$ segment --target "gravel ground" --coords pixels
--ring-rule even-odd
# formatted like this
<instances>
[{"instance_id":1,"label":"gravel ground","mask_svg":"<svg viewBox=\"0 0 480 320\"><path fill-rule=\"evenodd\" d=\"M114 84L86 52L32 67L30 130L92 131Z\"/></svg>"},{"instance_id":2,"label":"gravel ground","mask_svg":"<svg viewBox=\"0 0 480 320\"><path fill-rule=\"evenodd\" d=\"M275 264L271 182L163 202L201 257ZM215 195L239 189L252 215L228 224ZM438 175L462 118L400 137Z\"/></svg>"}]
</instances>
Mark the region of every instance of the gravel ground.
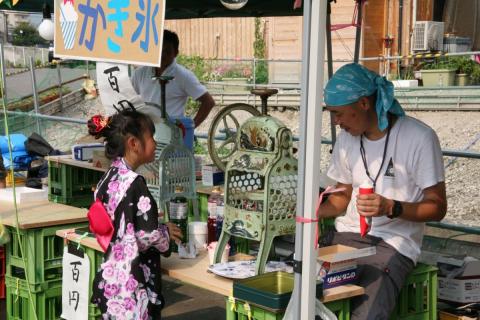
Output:
<instances>
[{"instance_id":1,"label":"gravel ground","mask_svg":"<svg viewBox=\"0 0 480 320\"><path fill-rule=\"evenodd\" d=\"M444 221L452 223L480 227L480 194L479 190L480 172L480 160L460 158L449 164L451 157L444 157L444 162L446 166L446 177L448 204L448 212ZM434 129L438 133L442 149L464 150L473 140L480 137L480 114L476 112L408 112L410 116L420 119ZM68 138L66 137L65 130L61 130L63 125L55 125L47 130L47 135L51 144L60 149L64 146L69 146L87 133L83 126L70 126ZM98 99L86 101L82 104L63 112L62 116L85 119L97 113L102 112L103 108ZM278 118L291 128L295 136L299 134L298 123L300 113L288 110L284 112L271 112L270 114ZM323 145L322 149L321 170L325 171L328 164L330 146ZM322 135L326 138L330 138L329 114L323 113ZM210 121L219 110L215 108L204 123L195 132L207 133ZM480 139L468 149L471 151L480 152Z\"/></svg>"}]
</instances>

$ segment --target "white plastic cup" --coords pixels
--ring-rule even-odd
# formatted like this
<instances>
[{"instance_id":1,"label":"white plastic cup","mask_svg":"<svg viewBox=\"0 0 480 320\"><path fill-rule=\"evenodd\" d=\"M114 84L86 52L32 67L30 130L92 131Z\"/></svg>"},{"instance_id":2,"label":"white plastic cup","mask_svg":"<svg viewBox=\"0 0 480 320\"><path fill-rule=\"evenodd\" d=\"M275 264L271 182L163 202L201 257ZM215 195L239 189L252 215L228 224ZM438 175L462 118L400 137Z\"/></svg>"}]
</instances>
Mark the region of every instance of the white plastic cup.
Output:
<instances>
[{"instance_id":1,"label":"white plastic cup","mask_svg":"<svg viewBox=\"0 0 480 320\"><path fill-rule=\"evenodd\" d=\"M209 259L209 264L212 265L215 263L214 260L215 251L217 243L216 240L215 242L211 242L207 247ZM227 244L224 249L220 263L224 263L228 262L229 253L230 249L230 245L228 244Z\"/></svg>"},{"instance_id":2,"label":"white plastic cup","mask_svg":"<svg viewBox=\"0 0 480 320\"><path fill-rule=\"evenodd\" d=\"M205 222L190 222L188 226L189 237L190 241L192 241L197 249L200 249L205 248L205 245L207 241L207 223Z\"/></svg>"}]
</instances>

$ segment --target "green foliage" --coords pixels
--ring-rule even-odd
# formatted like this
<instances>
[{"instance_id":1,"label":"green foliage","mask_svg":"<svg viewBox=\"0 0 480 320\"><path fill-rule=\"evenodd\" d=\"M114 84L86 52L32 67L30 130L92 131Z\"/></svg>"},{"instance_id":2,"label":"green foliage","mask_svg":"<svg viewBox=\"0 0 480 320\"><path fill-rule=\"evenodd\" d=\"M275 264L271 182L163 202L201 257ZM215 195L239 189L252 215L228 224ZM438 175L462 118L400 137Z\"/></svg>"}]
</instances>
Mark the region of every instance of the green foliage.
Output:
<instances>
[{"instance_id":1,"label":"green foliage","mask_svg":"<svg viewBox=\"0 0 480 320\"><path fill-rule=\"evenodd\" d=\"M195 55L196 56L191 56L181 55L181 54L177 56L176 61L183 66L189 70L193 72L200 81L204 81L207 76L208 70L207 70L205 61L202 57Z\"/></svg>"},{"instance_id":2,"label":"green foliage","mask_svg":"<svg viewBox=\"0 0 480 320\"><path fill-rule=\"evenodd\" d=\"M473 70L470 76L471 78L472 84L476 84L476 85L480 84L480 67L477 63Z\"/></svg>"},{"instance_id":3,"label":"green foliage","mask_svg":"<svg viewBox=\"0 0 480 320\"><path fill-rule=\"evenodd\" d=\"M198 110L200 105L199 102L196 101L189 97L186 104L185 108L185 112L186 116L192 116L196 114Z\"/></svg>"},{"instance_id":4,"label":"green foliage","mask_svg":"<svg viewBox=\"0 0 480 320\"><path fill-rule=\"evenodd\" d=\"M477 64L476 62L472 60L469 56L458 56L456 57L448 58L452 61L451 62L456 68L459 74L464 74L471 75L473 71Z\"/></svg>"},{"instance_id":5,"label":"green foliage","mask_svg":"<svg viewBox=\"0 0 480 320\"><path fill-rule=\"evenodd\" d=\"M20 22L13 30L12 40L12 44L18 46L34 46L40 44L48 44L48 41L42 38L34 26L27 22Z\"/></svg>"},{"instance_id":6,"label":"green foliage","mask_svg":"<svg viewBox=\"0 0 480 320\"><path fill-rule=\"evenodd\" d=\"M254 46L254 57L258 59L266 59L266 43L264 37L264 27L262 27L262 22L261 18L256 17L255 20L255 38L253 46ZM264 84L268 83L268 65L266 61L260 61L256 63L255 70L255 83L260 84Z\"/></svg>"},{"instance_id":7,"label":"green foliage","mask_svg":"<svg viewBox=\"0 0 480 320\"><path fill-rule=\"evenodd\" d=\"M195 139L194 144L194 150L193 150L195 155L203 155L208 154L208 151L204 144L203 144L198 140L200 139Z\"/></svg>"},{"instance_id":8,"label":"green foliage","mask_svg":"<svg viewBox=\"0 0 480 320\"><path fill-rule=\"evenodd\" d=\"M436 58L432 60L427 60L422 63L421 68L421 69L426 70L431 70L448 69L450 70L455 69L456 71L457 67L456 64L451 60L448 58L441 57L443 58Z\"/></svg>"}]
</instances>

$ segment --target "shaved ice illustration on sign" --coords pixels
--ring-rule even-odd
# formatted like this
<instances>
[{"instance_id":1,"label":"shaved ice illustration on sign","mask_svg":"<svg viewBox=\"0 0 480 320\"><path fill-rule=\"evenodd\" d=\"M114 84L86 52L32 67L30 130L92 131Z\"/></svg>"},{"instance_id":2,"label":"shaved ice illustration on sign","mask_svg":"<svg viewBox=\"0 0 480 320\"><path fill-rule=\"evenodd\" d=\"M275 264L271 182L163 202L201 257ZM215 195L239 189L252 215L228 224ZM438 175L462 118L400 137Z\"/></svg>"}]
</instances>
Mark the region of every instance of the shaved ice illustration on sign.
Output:
<instances>
[{"instance_id":1,"label":"shaved ice illustration on sign","mask_svg":"<svg viewBox=\"0 0 480 320\"><path fill-rule=\"evenodd\" d=\"M73 49L75 41L76 30L78 21L78 14L75 10L73 0L64 0L60 5L60 22L63 40L64 46L65 49L69 50Z\"/></svg>"}]
</instances>

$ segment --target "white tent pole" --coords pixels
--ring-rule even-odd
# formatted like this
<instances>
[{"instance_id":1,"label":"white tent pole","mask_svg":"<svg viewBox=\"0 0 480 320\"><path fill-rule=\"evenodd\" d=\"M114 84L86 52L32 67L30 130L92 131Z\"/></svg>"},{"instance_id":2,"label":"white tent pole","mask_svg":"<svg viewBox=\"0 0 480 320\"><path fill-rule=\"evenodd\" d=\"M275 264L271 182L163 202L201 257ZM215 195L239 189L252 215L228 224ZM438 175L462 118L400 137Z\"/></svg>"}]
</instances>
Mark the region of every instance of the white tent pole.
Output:
<instances>
[{"instance_id":1,"label":"white tent pole","mask_svg":"<svg viewBox=\"0 0 480 320\"><path fill-rule=\"evenodd\" d=\"M296 216L303 217L304 184L305 152L305 139L307 110L307 95L309 68L310 29L311 9L311 0L303 0L303 21L302 44L302 67L300 113L300 137L298 163L297 192ZM293 319L300 319L300 313L302 301L301 287L302 283L302 258L303 236L303 224L297 222L296 226L294 264L294 288L292 297L293 301Z\"/></svg>"},{"instance_id":2,"label":"white tent pole","mask_svg":"<svg viewBox=\"0 0 480 320\"><path fill-rule=\"evenodd\" d=\"M322 113L324 60L325 50L325 34L327 0L306 0L304 4L303 44L302 89L300 116L301 121L300 130L300 142L297 200L297 216L304 216L311 219L315 218L315 205L319 190ZM295 306L294 311L295 319L313 319L315 302L315 260L314 242L316 223L304 224L306 225L297 224L297 231L295 241L295 255L296 265L301 266L301 273L295 273Z\"/></svg>"},{"instance_id":3,"label":"white tent pole","mask_svg":"<svg viewBox=\"0 0 480 320\"><path fill-rule=\"evenodd\" d=\"M322 110L324 79L324 63L325 49L327 0L313 0L311 12L309 73L307 101L306 133L304 143L305 160L304 177L304 205L303 212L305 217L315 219L315 207L319 191L322 120ZM303 245L302 292L302 296L301 319L313 319L315 302L316 270L316 252L314 248L315 238L316 223L311 224L306 224L303 229Z\"/></svg>"}]
</instances>

